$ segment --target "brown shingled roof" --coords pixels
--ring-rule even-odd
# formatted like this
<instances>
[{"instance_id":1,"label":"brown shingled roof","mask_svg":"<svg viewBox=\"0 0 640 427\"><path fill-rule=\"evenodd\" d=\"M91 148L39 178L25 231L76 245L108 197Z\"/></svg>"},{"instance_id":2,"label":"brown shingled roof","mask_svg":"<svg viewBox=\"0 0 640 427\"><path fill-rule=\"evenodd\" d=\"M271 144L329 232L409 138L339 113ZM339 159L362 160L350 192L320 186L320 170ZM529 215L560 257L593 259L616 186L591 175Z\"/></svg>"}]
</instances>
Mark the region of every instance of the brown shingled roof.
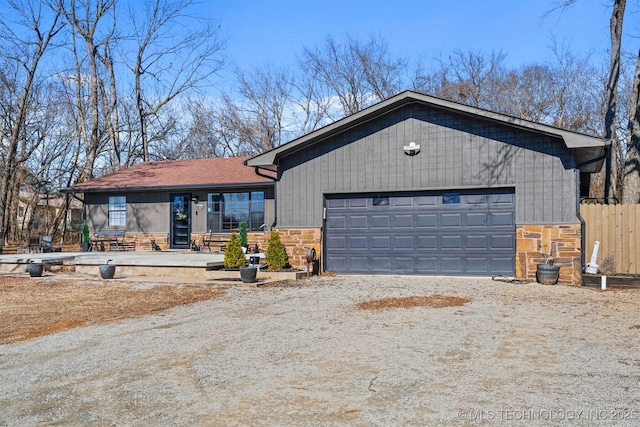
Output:
<instances>
[{"instance_id":1,"label":"brown shingled roof","mask_svg":"<svg viewBox=\"0 0 640 427\"><path fill-rule=\"evenodd\" d=\"M253 167L247 167L242 163L250 157L234 157L232 158L218 158L154 162L142 163L83 183L77 184L63 190L63 192L86 192L109 191L179 188L190 188L273 183L273 180L257 174ZM275 174L264 171L266 175L275 176Z\"/></svg>"}]
</instances>

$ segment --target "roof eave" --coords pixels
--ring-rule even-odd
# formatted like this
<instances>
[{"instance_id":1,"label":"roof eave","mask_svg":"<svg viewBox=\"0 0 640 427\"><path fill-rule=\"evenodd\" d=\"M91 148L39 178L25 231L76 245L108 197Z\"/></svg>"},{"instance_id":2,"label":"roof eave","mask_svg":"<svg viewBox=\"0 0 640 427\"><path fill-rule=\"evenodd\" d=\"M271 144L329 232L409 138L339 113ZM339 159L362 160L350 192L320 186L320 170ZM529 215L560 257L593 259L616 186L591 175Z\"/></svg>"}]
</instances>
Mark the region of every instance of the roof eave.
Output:
<instances>
[{"instance_id":1,"label":"roof eave","mask_svg":"<svg viewBox=\"0 0 640 427\"><path fill-rule=\"evenodd\" d=\"M59 191L63 193L115 193L130 192L153 191L176 191L210 189L237 188L253 188L258 187L273 186L274 182L265 181L260 182L219 184L202 184L171 186L129 186L111 187L107 188L103 187L95 187L79 188L69 187Z\"/></svg>"}]
</instances>

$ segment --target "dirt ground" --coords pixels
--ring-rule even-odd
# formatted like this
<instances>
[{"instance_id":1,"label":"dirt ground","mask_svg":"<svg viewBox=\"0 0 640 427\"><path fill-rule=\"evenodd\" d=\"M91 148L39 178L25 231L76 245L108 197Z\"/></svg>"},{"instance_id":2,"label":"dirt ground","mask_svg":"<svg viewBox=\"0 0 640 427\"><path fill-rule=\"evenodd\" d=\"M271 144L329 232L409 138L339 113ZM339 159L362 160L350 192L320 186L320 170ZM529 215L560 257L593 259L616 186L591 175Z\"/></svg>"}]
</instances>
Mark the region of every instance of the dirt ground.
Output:
<instances>
[{"instance_id":1,"label":"dirt ground","mask_svg":"<svg viewBox=\"0 0 640 427\"><path fill-rule=\"evenodd\" d=\"M12 332L13 342L0 345L0 426L64 425L191 426L299 426L318 425L345 426L397 425L410 426L503 425L508 426L599 425L640 426L640 290L598 290L564 286L496 282L487 278L380 276L335 276L254 288L234 286L220 287L204 283L68 281L64 283L30 280L1 282L2 320L14 309L28 316L32 307L48 316L40 326L32 319L32 330ZM29 332L63 320L83 325L27 339ZM91 319L63 314L77 307ZM9 323L25 323L27 317L13 314ZM11 294L14 302L5 304ZM49 301L41 304L43 294Z\"/></svg>"},{"instance_id":2,"label":"dirt ground","mask_svg":"<svg viewBox=\"0 0 640 427\"><path fill-rule=\"evenodd\" d=\"M199 283L181 283L145 285L138 282L117 281L106 284L104 281L73 278L30 278L19 276L0 276L0 312L5 322L0 323L0 344L6 344L41 336L84 325L100 323L146 315L177 306L202 301L221 296L225 291L221 286ZM362 309L370 309L407 308L420 306L439 307L458 306L470 301L462 298L438 295L364 301L358 305ZM295 282L285 284L277 283L268 286L296 286Z\"/></svg>"},{"instance_id":3,"label":"dirt ground","mask_svg":"<svg viewBox=\"0 0 640 427\"><path fill-rule=\"evenodd\" d=\"M218 297L224 293L223 289L217 286L199 283L180 283L146 286L138 282L119 281L106 284L100 280L69 278L60 279L53 276L34 278L19 276L0 276L0 316L3 320L0 324L0 344L6 344L44 335L79 326L106 322L149 314L177 306Z\"/></svg>"}]
</instances>

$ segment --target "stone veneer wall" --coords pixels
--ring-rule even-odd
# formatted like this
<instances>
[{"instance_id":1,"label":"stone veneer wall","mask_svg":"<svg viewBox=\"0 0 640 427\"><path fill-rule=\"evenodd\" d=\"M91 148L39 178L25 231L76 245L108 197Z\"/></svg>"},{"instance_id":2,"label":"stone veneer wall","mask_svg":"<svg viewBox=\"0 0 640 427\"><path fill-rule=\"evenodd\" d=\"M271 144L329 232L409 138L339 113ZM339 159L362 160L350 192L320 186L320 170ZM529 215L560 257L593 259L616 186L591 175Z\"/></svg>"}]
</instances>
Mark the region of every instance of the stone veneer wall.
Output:
<instances>
[{"instance_id":1,"label":"stone veneer wall","mask_svg":"<svg viewBox=\"0 0 640 427\"><path fill-rule=\"evenodd\" d=\"M560 272L559 283L565 284L580 285L582 281L581 250L581 228L579 223L570 225L527 225L516 227L516 277L536 281L536 265L544 262L543 254L551 249L551 256L555 264L560 266Z\"/></svg>"},{"instance_id":2,"label":"stone veneer wall","mask_svg":"<svg viewBox=\"0 0 640 427\"><path fill-rule=\"evenodd\" d=\"M131 242L135 243L135 251L152 251L151 240L155 240L162 250L166 250L169 249L169 235L166 233L151 234L145 233L138 233L134 234L126 234L125 239L127 242Z\"/></svg>"}]
</instances>

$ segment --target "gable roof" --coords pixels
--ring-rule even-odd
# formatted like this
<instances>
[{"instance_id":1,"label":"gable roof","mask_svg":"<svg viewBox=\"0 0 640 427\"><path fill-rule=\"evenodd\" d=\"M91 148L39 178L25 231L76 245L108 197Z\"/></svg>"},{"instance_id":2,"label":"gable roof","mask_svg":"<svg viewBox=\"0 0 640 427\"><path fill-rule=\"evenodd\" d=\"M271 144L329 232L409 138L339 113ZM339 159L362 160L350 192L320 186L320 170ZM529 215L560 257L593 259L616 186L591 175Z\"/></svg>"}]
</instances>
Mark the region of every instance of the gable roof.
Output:
<instances>
[{"instance_id":1,"label":"gable roof","mask_svg":"<svg viewBox=\"0 0 640 427\"><path fill-rule=\"evenodd\" d=\"M561 139L569 149L573 150L576 156L576 161L582 172L596 172L600 170L604 160L603 156L608 142L602 139L574 132L489 111L411 91L405 91L388 99L305 135L250 159L244 163L249 166L258 167L277 172L278 159L322 141L330 137L412 103L418 103L436 108L491 121L508 126Z\"/></svg>"},{"instance_id":2,"label":"gable roof","mask_svg":"<svg viewBox=\"0 0 640 427\"><path fill-rule=\"evenodd\" d=\"M141 163L119 171L82 183L63 189L62 192L72 192L76 193L93 192L160 190L226 187L233 186L247 186L273 184L274 174L272 179L257 174L254 168L245 166L244 162L250 157L235 157L231 158L215 158Z\"/></svg>"}]
</instances>

